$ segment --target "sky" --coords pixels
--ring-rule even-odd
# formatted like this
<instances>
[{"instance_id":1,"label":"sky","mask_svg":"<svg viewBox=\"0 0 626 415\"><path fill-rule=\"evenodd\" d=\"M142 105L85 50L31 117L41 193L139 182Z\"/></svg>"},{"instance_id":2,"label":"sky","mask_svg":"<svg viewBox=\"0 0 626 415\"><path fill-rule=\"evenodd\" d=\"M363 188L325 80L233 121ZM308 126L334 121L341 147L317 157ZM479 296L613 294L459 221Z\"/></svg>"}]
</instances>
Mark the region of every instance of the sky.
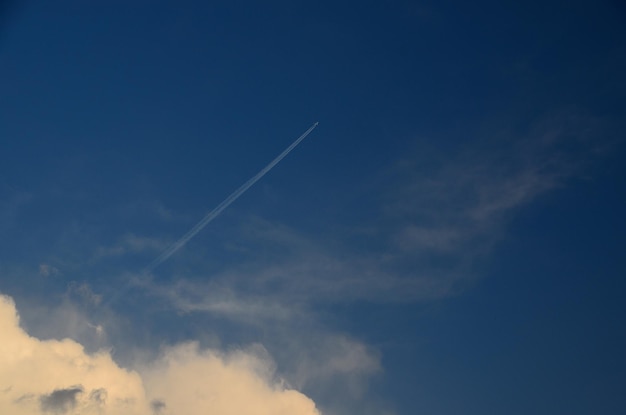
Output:
<instances>
[{"instance_id":1,"label":"sky","mask_svg":"<svg viewBox=\"0 0 626 415\"><path fill-rule=\"evenodd\" d=\"M618 0L543 1L304 1L16 0L0 4L0 413L20 415L196 415L273 415L626 414L626 254L626 140L626 7ZM318 121L317 127L272 169L164 261L158 257Z\"/></svg>"}]
</instances>

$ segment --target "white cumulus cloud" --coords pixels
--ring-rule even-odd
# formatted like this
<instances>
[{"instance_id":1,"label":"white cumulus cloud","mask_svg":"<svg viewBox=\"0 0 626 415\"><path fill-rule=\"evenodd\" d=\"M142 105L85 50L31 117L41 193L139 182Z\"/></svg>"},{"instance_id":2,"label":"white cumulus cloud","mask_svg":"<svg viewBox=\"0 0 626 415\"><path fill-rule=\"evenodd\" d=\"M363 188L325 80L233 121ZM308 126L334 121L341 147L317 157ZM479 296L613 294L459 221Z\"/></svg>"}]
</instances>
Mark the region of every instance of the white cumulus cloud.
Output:
<instances>
[{"instance_id":1,"label":"white cumulus cloud","mask_svg":"<svg viewBox=\"0 0 626 415\"><path fill-rule=\"evenodd\" d=\"M0 413L16 415L92 415L161 415L176 414L197 415L210 413L217 415L319 415L314 402L300 392L286 388L283 384L274 380L273 364L266 356L252 351L222 352L201 349L194 342L166 348L158 359L133 370L120 367L106 351L90 354L78 342L69 339L57 340L41 340L31 336L20 327L18 314L12 298L0 295L0 330L2 337L0 344Z\"/></svg>"}]
</instances>

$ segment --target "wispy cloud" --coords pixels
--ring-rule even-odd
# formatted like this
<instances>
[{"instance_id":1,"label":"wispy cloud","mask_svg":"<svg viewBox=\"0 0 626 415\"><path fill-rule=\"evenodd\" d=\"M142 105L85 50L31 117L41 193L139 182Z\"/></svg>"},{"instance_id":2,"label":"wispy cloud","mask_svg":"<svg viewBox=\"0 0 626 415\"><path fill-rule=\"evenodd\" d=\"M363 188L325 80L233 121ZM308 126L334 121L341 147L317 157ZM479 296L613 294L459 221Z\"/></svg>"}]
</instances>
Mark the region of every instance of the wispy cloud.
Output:
<instances>
[{"instance_id":1,"label":"wispy cloud","mask_svg":"<svg viewBox=\"0 0 626 415\"><path fill-rule=\"evenodd\" d=\"M179 280L174 285L168 286L153 285L149 289L152 293L160 295L171 301L178 310L188 313L195 312L208 312L251 324L264 324L269 320L285 321L292 318L298 314L298 310L276 301L268 301L268 297L251 295L242 295L226 284L205 284L199 285L188 280Z\"/></svg>"},{"instance_id":2,"label":"wispy cloud","mask_svg":"<svg viewBox=\"0 0 626 415\"><path fill-rule=\"evenodd\" d=\"M85 282L80 283L74 282L70 282L68 289L68 293L77 295L84 303L93 306L98 306L102 301L102 295L94 293L91 287Z\"/></svg>"},{"instance_id":3,"label":"wispy cloud","mask_svg":"<svg viewBox=\"0 0 626 415\"><path fill-rule=\"evenodd\" d=\"M308 340L309 346L302 344L297 340L293 340L289 348L292 353L298 353L298 360L293 362L293 366L289 374L290 381L298 388L304 388L327 394L333 390L343 389L349 392L352 398L361 398L364 392L367 379L382 370L379 357L376 351L362 343L345 335L339 334L327 333Z\"/></svg>"},{"instance_id":4,"label":"wispy cloud","mask_svg":"<svg viewBox=\"0 0 626 415\"><path fill-rule=\"evenodd\" d=\"M56 276L60 274L60 273L59 269L49 264L47 264L43 263L39 265L39 275L44 276L42 277Z\"/></svg>"},{"instance_id":5,"label":"wispy cloud","mask_svg":"<svg viewBox=\"0 0 626 415\"><path fill-rule=\"evenodd\" d=\"M93 255L93 260L100 260L109 257L117 257L131 254L146 253L152 254L161 251L167 246L167 242L160 239L148 237L143 237L130 233L123 236L113 244L108 246L101 246L97 248Z\"/></svg>"},{"instance_id":6,"label":"wispy cloud","mask_svg":"<svg viewBox=\"0 0 626 415\"><path fill-rule=\"evenodd\" d=\"M217 272L179 273L175 283L152 288L171 300L174 306L185 312L205 311L236 319L258 321L264 318L284 319L307 312L317 304L363 300L377 302L400 302L432 299L452 295L476 278L474 267L477 261L487 256L496 242L504 236L507 224L517 211L548 192L565 185L600 154L607 142L593 138L601 132L598 121L568 115L554 118L533 126L524 136L501 132L489 139L472 141L472 145L437 157L417 154L399 161L386 174L373 191L380 196L378 214L350 229L340 228L329 236L309 235L283 225L255 219L242 226L240 237L246 251L264 253Z\"/></svg>"}]
</instances>

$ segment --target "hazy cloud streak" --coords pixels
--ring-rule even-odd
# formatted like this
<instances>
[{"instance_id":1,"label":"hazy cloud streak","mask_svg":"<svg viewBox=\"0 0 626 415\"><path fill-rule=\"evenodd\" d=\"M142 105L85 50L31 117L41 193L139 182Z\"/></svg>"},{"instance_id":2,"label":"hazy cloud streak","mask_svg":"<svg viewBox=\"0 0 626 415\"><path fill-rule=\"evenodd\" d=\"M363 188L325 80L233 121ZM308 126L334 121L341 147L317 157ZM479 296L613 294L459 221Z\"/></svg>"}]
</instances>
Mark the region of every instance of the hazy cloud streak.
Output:
<instances>
[{"instance_id":1,"label":"hazy cloud streak","mask_svg":"<svg viewBox=\"0 0 626 415\"><path fill-rule=\"evenodd\" d=\"M182 237L168 248L143 270L144 275L150 273L163 262L167 260L172 255L181 248L207 225L266 174L302 141L306 138L319 123L316 122L305 132L271 162L254 176L237 189L208 214Z\"/></svg>"}]
</instances>

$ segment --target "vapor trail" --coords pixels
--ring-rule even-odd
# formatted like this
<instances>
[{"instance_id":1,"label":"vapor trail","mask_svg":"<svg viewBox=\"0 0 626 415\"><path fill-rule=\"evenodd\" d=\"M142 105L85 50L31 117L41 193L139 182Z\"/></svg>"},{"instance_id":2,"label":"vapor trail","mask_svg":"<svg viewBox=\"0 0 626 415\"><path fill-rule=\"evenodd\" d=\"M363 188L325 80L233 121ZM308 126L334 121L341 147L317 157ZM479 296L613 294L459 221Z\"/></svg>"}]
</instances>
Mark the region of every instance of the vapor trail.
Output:
<instances>
[{"instance_id":1,"label":"vapor trail","mask_svg":"<svg viewBox=\"0 0 626 415\"><path fill-rule=\"evenodd\" d=\"M308 136L319 123L316 122L288 147L265 167L236 190L210 212L184 235L164 251L143 270L143 274L149 274L157 267L181 248L207 225L259 180L277 164L303 140Z\"/></svg>"}]
</instances>

